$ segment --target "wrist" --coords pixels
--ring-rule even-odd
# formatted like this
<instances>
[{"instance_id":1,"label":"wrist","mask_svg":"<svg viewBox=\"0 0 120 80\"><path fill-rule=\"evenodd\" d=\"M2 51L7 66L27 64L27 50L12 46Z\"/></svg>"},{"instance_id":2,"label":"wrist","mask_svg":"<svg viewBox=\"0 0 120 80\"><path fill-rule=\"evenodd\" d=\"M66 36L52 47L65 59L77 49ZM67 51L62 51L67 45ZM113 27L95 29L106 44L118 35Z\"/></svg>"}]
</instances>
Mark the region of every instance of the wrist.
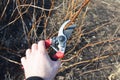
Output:
<instances>
[{"instance_id":1,"label":"wrist","mask_svg":"<svg viewBox=\"0 0 120 80\"><path fill-rule=\"evenodd\" d=\"M45 80L43 78L36 76L32 76L30 77L29 77L25 80Z\"/></svg>"}]
</instances>

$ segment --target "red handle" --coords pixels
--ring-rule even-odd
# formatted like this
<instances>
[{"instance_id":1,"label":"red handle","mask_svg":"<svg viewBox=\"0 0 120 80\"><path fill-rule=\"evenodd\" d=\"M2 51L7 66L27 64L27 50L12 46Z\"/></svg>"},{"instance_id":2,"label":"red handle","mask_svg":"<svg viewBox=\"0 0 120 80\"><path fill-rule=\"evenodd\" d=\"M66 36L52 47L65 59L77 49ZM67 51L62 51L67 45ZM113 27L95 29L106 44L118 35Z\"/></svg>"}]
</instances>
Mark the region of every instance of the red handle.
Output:
<instances>
[{"instance_id":1,"label":"red handle","mask_svg":"<svg viewBox=\"0 0 120 80\"><path fill-rule=\"evenodd\" d=\"M55 54L54 54L53 58L58 59L60 59L64 57L64 53L60 51L59 51Z\"/></svg>"},{"instance_id":2,"label":"red handle","mask_svg":"<svg viewBox=\"0 0 120 80\"><path fill-rule=\"evenodd\" d=\"M51 59L52 57L53 61L55 58L55 60L60 59L64 57L64 53L60 51L57 51L56 54L52 55ZM46 40L45 39L45 44L46 48L49 48L52 43L52 40L50 39Z\"/></svg>"},{"instance_id":3,"label":"red handle","mask_svg":"<svg viewBox=\"0 0 120 80\"><path fill-rule=\"evenodd\" d=\"M46 48L49 48L52 43L52 40L50 39L46 40L45 39L45 44Z\"/></svg>"}]
</instances>

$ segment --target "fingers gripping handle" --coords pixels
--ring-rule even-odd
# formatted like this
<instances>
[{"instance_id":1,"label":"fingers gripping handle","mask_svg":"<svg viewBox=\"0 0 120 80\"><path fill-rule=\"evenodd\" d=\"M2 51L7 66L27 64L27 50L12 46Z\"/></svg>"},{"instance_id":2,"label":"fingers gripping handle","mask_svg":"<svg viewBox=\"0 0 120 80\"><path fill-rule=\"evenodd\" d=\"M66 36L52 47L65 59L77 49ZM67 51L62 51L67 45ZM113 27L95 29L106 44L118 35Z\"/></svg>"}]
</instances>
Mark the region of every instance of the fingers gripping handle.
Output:
<instances>
[{"instance_id":1,"label":"fingers gripping handle","mask_svg":"<svg viewBox=\"0 0 120 80\"><path fill-rule=\"evenodd\" d=\"M45 41L45 47L48 48L49 48L52 43L52 40L50 39L46 40ZM23 65L21 68L22 69L24 69Z\"/></svg>"}]
</instances>

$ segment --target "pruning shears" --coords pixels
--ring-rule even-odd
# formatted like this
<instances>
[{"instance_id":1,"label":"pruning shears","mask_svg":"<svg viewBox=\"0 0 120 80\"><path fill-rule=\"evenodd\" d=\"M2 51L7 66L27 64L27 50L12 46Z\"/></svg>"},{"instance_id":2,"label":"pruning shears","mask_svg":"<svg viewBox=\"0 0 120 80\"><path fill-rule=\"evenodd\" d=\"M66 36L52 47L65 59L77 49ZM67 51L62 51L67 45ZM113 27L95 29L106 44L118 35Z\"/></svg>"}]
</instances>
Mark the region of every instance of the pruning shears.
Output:
<instances>
[{"instance_id":1,"label":"pruning shears","mask_svg":"<svg viewBox=\"0 0 120 80\"><path fill-rule=\"evenodd\" d=\"M67 41L71 35L73 31L76 26L75 24L74 24L70 26L66 29L64 31L64 27L69 23L70 23L70 20L68 20L64 22L61 26L58 32L58 35L52 38L45 40L46 49L47 48L51 47L57 52L51 56L50 56L52 60L56 60L60 59L64 57L66 47Z\"/></svg>"}]
</instances>

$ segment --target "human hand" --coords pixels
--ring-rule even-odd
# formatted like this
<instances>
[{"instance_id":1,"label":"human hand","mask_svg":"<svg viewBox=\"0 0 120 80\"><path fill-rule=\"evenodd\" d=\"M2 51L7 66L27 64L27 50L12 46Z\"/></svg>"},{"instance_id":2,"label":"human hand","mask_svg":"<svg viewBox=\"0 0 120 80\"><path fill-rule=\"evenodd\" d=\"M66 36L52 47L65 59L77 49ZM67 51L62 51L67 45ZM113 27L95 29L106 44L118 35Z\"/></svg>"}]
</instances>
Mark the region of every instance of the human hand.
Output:
<instances>
[{"instance_id":1,"label":"human hand","mask_svg":"<svg viewBox=\"0 0 120 80\"><path fill-rule=\"evenodd\" d=\"M24 68L25 74L25 76L26 78L34 76L40 77L44 79L45 80L52 80L55 76L57 72L59 67L60 67L60 63L59 59L58 61L52 61L49 56L47 50L46 52L45 43L44 41L39 41L38 44L33 44L31 48L32 49L27 49L26 52L26 57L22 57L21 60L21 62Z\"/></svg>"}]
</instances>

